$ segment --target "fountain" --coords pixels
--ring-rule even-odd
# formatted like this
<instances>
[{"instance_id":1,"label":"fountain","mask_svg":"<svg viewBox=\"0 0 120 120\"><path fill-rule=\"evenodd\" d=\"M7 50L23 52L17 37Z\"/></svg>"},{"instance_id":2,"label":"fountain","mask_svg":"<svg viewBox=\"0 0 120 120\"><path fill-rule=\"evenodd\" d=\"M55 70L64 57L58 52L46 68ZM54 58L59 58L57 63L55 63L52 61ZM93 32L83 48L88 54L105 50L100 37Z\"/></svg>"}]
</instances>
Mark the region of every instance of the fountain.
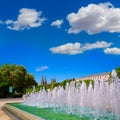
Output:
<instances>
[{"instance_id":1,"label":"fountain","mask_svg":"<svg viewBox=\"0 0 120 120\"><path fill-rule=\"evenodd\" d=\"M62 87L55 87L52 91L43 89L38 92L35 92L35 91L29 94L26 94L24 102L25 105L32 106L36 106L40 108L51 108L56 112L62 112L68 114L76 115L81 117L82 116L87 116L91 119L90 120L115 120L120 120L120 79L118 78L116 73L114 69L111 74L112 76L109 83L108 81L107 81L103 78L100 79L95 81L94 84L90 83L88 87L84 81L81 84L79 81L75 83L76 82L71 82L71 83L66 85L65 89Z\"/></svg>"}]
</instances>

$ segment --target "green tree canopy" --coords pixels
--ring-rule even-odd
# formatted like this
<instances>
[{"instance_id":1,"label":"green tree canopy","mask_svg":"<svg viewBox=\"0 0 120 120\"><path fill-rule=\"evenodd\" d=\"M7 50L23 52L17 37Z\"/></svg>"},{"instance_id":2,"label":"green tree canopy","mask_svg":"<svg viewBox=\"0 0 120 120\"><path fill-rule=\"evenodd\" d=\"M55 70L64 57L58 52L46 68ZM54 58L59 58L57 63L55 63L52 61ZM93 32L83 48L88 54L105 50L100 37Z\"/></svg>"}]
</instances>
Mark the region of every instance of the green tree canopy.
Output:
<instances>
[{"instance_id":1,"label":"green tree canopy","mask_svg":"<svg viewBox=\"0 0 120 120\"><path fill-rule=\"evenodd\" d=\"M119 68L116 68L117 75L120 79L120 67L118 67Z\"/></svg>"},{"instance_id":2,"label":"green tree canopy","mask_svg":"<svg viewBox=\"0 0 120 120\"><path fill-rule=\"evenodd\" d=\"M14 91L14 92L23 94L25 93L25 89L27 88L31 88L34 84L36 87L37 83L35 80L33 75L28 73L25 67L24 66L14 65L16 64L11 65L7 64L3 64L0 68L0 96L7 97L9 93L9 86L12 86Z\"/></svg>"}]
</instances>

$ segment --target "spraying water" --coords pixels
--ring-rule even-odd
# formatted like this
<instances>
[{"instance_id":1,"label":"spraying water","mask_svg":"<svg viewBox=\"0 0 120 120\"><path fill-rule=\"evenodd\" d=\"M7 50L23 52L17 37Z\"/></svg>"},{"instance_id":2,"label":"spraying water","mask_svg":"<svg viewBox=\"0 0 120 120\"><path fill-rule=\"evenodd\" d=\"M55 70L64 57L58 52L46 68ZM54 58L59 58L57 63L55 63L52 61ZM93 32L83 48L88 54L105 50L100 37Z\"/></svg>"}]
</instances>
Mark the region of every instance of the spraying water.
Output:
<instances>
[{"instance_id":1,"label":"spraying water","mask_svg":"<svg viewBox=\"0 0 120 120\"><path fill-rule=\"evenodd\" d=\"M115 115L117 116L116 119L119 120L120 118L120 79L118 78L116 73L115 70L113 70L111 75L112 75L111 79L111 83L110 83L103 78L94 82L94 84L93 86L91 82L87 89L87 87L86 83L83 81L82 83L78 82L77 81L75 86L75 82L71 82L70 84L67 84L65 89L62 88L64 87L55 87L52 91L43 89L38 92L33 92L25 96L24 104L32 106L36 106L42 108L47 108L51 107L56 111L60 111L65 112L68 114L75 114L81 116L83 115L96 116L96 118L100 118L101 116L105 118L109 117L112 118L114 114Z\"/></svg>"}]
</instances>

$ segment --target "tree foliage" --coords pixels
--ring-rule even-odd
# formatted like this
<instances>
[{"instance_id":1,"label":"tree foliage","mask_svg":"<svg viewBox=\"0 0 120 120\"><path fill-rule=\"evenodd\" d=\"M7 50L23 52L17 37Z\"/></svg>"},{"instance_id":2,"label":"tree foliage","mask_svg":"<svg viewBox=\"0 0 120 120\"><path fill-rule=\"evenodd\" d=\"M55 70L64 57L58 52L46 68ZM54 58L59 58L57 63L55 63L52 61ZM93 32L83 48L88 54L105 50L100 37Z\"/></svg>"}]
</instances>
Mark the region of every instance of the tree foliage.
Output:
<instances>
[{"instance_id":1,"label":"tree foliage","mask_svg":"<svg viewBox=\"0 0 120 120\"><path fill-rule=\"evenodd\" d=\"M31 88L33 85L37 85L36 80L35 82L34 77L33 75L28 73L24 66L14 65L16 64L11 65L7 64L3 64L0 68L0 97L8 97L9 93L9 87L12 86L13 88L13 94L17 93L22 94L26 93L25 92L26 87L27 88Z\"/></svg>"},{"instance_id":2,"label":"tree foliage","mask_svg":"<svg viewBox=\"0 0 120 120\"><path fill-rule=\"evenodd\" d=\"M118 67L119 68L116 68L117 75L120 79L120 67Z\"/></svg>"}]
</instances>

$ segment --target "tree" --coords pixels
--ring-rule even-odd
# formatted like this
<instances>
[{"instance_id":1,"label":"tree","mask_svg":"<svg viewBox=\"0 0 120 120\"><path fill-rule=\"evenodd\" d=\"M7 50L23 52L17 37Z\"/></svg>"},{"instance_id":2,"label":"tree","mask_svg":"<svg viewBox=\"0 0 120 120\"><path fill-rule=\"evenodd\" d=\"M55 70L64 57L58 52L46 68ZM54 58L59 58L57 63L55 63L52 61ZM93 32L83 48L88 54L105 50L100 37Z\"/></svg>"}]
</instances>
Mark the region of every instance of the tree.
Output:
<instances>
[{"instance_id":1,"label":"tree","mask_svg":"<svg viewBox=\"0 0 120 120\"><path fill-rule=\"evenodd\" d=\"M10 80L10 71L9 73L10 66L6 64L2 65L2 67L0 69L0 96L4 96L2 97L8 96L9 92L8 90L10 85L12 84Z\"/></svg>"},{"instance_id":2,"label":"tree","mask_svg":"<svg viewBox=\"0 0 120 120\"><path fill-rule=\"evenodd\" d=\"M30 88L34 85L37 85L37 83L34 78L34 76L28 73L24 66L14 65L16 64L11 65L7 64L3 64L0 68L0 96L3 97L8 97L9 95L9 87L12 86L13 88L13 94L15 93L24 94L26 90L24 89L29 88Z\"/></svg>"},{"instance_id":3,"label":"tree","mask_svg":"<svg viewBox=\"0 0 120 120\"><path fill-rule=\"evenodd\" d=\"M116 68L117 75L120 79L120 67L118 67L119 68Z\"/></svg>"}]
</instances>

